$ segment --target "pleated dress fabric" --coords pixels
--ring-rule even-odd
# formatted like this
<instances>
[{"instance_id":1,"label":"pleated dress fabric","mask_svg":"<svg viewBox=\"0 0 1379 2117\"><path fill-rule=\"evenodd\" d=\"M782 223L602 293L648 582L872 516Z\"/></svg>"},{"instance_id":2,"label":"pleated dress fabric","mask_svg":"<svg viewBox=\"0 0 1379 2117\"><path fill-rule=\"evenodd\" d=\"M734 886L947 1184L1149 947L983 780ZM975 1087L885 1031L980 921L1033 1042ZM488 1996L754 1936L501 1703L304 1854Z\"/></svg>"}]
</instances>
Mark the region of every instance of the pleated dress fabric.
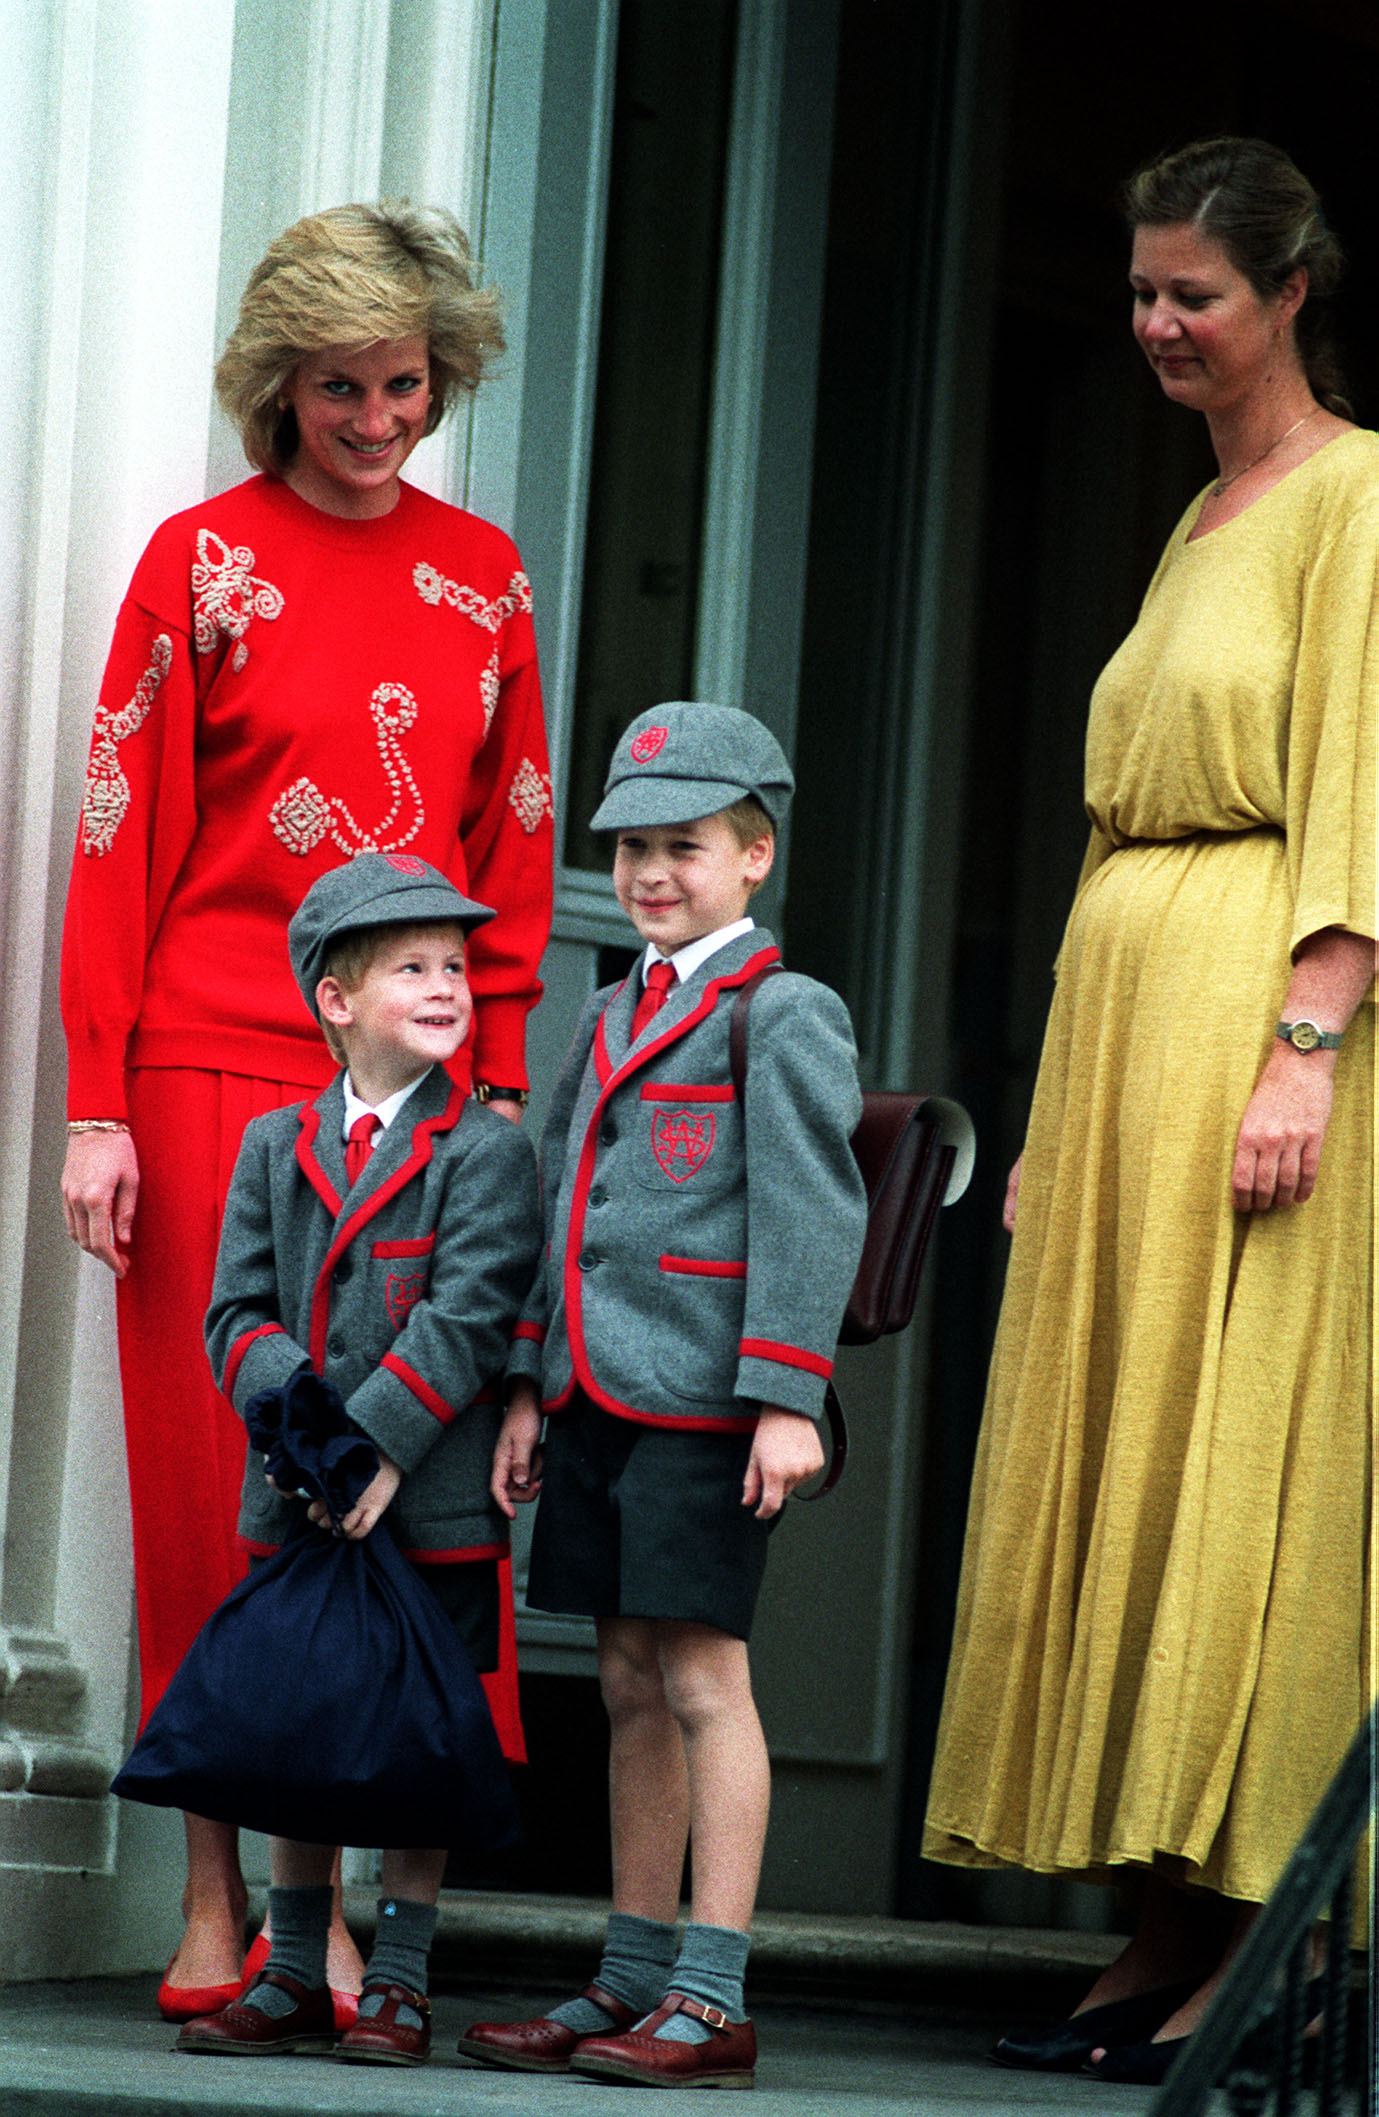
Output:
<instances>
[{"instance_id":1,"label":"pleated dress fabric","mask_svg":"<svg viewBox=\"0 0 1379 2117\"><path fill-rule=\"evenodd\" d=\"M1099 1878L1121 1864L1153 1865L1241 1900L1266 1898L1372 1696L1374 994L1346 1033L1317 1189L1306 1205L1243 1216L1233 1210L1229 1183L1239 1121L1269 1053L1297 943L1329 926L1375 934L1376 705L1379 701L1379 436L1353 431L1332 441L1233 521L1189 542L1197 500L1170 539L1136 625L1094 690L1086 752L1092 842L1067 929L1029 1127L1013 1246L976 1467L957 1621L924 1846L936 1860Z\"/></svg>"}]
</instances>

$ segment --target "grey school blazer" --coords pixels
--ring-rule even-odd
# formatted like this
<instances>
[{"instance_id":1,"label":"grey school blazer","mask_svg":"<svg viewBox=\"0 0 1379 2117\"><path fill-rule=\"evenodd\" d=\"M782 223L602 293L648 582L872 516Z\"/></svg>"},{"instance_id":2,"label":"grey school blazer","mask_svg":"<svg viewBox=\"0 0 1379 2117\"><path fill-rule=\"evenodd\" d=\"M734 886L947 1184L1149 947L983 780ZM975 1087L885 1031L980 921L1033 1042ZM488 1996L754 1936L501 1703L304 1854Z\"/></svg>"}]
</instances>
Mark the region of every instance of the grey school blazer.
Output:
<instances>
[{"instance_id":1,"label":"grey school blazer","mask_svg":"<svg viewBox=\"0 0 1379 2117\"><path fill-rule=\"evenodd\" d=\"M780 953L766 930L757 927L710 957L630 1044L639 974L593 995L560 1076L540 1151L549 1253L517 1327L508 1372L539 1383L547 1410L559 1410L579 1387L607 1411L648 1423L714 1430L750 1431L763 1402L820 1418L841 1319L857 1268L866 1226L865 1193L848 1143L861 1109L854 1042L846 1007L830 988L789 972L766 979L751 1000L745 1124L729 1068L729 1015L738 988Z\"/></svg>"},{"instance_id":2,"label":"grey school blazer","mask_svg":"<svg viewBox=\"0 0 1379 2117\"><path fill-rule=\"evenodd\" d=\"M239 1410L256 1391L282 1383L305 1360L339 1390L351 1418L406 1473L386 1518L406 1555L421 1560L463 1559L506 1547L508 1526L487 1490L500 1413L499 1390L512 1325L538 1259L541 1230L533 1149L520 1130L466 1098L440 1067L433 1069L384 1133L354 1187L345 1184L341 1076L312 1102L260 1116L247 1126L226 1204L206 1337L215 1378ZM266 1485L262 1455L249 1451L239 1527L252 1549L280 1544L301 1509Z\"/></svg>"}]
</instances>

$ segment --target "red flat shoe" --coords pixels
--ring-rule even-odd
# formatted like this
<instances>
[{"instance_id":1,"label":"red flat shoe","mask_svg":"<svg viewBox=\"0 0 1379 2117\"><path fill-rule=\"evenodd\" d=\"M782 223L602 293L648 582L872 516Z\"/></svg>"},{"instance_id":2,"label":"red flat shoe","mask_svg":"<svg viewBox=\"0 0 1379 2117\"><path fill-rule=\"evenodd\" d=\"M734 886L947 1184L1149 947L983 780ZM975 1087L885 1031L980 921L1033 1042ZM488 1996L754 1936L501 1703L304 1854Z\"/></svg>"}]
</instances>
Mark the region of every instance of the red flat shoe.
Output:
<instances>
[{"instance_id":1,"label":"red flat shoe","mask_svg":"<svg viewBox=\"0 0 1379 2117\"><path fill-rule=\"evenodd\" d=\"M157 2009L165 2021L179 2023L217 2013L239 1999L244 1989L243 1979L209 1987L193 1988L170 1985L166 1973L157 1993Z\"/></svg>"},{"instance_id":2,"label":"red flat shoe","mask_svg":"<svg viewBox=\"0 0 1379 2117\"><path fill-rule=\"evenodd\" d=\"M271 1936L261 1929L246 1954L241 1969L242 1986L245 1990L251 1985L266 1965L271 1948Z\"/></svg>"},{"instance_id":3,"label":"red flat shoe","mask_svg":"<svg viewBox=\"0 0 1379 2117\"><path fill-rule=\"evenodd\" d=\"M357 2019L360 1995L341 1991L331 1988L330 1993L333 2011L334 2026L337 2033L342 2033L354 2025Z\"/></svg>"}]
</instances>

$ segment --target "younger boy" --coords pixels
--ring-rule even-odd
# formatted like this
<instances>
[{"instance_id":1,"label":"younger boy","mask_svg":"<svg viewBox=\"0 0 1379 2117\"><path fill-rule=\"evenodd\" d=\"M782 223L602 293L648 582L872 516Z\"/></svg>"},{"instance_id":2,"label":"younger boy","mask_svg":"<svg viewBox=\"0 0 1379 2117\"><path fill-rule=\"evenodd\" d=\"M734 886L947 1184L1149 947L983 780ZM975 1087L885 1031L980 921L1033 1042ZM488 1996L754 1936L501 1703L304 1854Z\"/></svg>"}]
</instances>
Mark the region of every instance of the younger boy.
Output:
<instances>
[{"instance_id":1,"label":"younger boy","mask_svg":"<svg viewBox=\"0 0 1379 2117\"><path fill-rule=\"evenodd\" d=\"M743 2006L743 1979L769 1800L769 1765L751 1690L746 1646L772 1524L790 1491L823 1464L817 1425L865 1229L865 1197L848 1142L861 1110L853 1038L844 1004L825 986L791 973L766 978L752 998L744 1110L733 1087L728 1028L736 993L779 952L747 910L766 874L794 780L768 729L740 710L681 701L643 713L618 744L594 828L617 830L614 890L647 947L634 973L591 999L565 1064L541 1148L549 1261L518 1324L491 1489L507 1513L541 1489L526 1596L531 1605L595 1618L601 1685L611 1724L612 1916L595 1983L535 2021L474 2024L459 2050L489 2064L682 2086L753 2084L756 2040ZM675 1924L687 1834L693 1862L691 1919L676 1953ZM537 1448L543 1408L550 1416L543 1475Z\"/></svg>"},{"instance_id":2,"label":"younger boy","mask_svg":"<svg viewBox=\"0 0 1379 2117\"><path fill-rule=\"evenodd\" d=\"M533 1151L519 1130L465 1097L444 1069L466 1038L472 1011L464 964L465 934L493 913L463 896L435 869L413 856L366 854L331 871L314 883L288 930L294 977L344 1069L313 1102L257 1118L247 1127L228 1196L206 1336L215 1377L240 1411L256 1392L282 1384L307 1360L340 1393L351 1421L377 1444L380 1468L339 1531L362 1540L386 1513L402 1553L420 1565L480 1671L497 1664L498 1560L507 1546L507 1521L488 1495L489 1468L500 1417L497 1395L512 1324L537 1262L540 1234ZM316 1843L271 1840L270 1955L242 1999L183 2028L177 2049L248 2054L329 2049L335 2039L326 1969L333 1849ZM387 1849L376 1935L355 2022L340 2039L339 2056L376 2062L417 2064L430 2048L427 1960L446 1852ZM253 1553L278 1547L303 1503L266 1483L263 1459L251 1451L241 1498L240 1535ZM328 1529L321 1501L309 1518Z\"/></svg>"}]
</instances>

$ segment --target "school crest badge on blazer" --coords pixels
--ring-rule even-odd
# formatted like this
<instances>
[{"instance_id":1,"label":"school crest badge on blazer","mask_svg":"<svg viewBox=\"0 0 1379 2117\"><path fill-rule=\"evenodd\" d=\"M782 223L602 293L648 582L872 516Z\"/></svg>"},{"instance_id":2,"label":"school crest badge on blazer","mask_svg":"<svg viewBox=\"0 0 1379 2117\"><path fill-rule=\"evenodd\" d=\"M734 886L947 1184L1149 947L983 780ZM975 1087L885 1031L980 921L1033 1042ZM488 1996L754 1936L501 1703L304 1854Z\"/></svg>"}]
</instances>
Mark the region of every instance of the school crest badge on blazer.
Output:
<instances>
[{"instance_id":1,"label":"school crest badge on blazer","mask_svg":"<svg viewBox=\"0 0 1379 2117\"><path fill-rule=\"evenodd\" d=\"M715 1120L713 1114L699 1114L683 1108L656 1111L652 1117L651 1139L654 1156L663 1173L674 1183L684 1183L704 1165L713 1149L715 1133Z\"/></svg>"},{"instance_id":2,"label":"school crest badge on blazer","mask_svg":"<svg viewBox=\"0 0 1379 2117\"><path fill-rule=\"evenodd\" d=\"M401 1330L411 1309L427 1290L427 1272L422 1268L407 1272L388 1274L385 1290L385 1300L389 1315L395 1327Z\"/></svg>"}]
</instances>

